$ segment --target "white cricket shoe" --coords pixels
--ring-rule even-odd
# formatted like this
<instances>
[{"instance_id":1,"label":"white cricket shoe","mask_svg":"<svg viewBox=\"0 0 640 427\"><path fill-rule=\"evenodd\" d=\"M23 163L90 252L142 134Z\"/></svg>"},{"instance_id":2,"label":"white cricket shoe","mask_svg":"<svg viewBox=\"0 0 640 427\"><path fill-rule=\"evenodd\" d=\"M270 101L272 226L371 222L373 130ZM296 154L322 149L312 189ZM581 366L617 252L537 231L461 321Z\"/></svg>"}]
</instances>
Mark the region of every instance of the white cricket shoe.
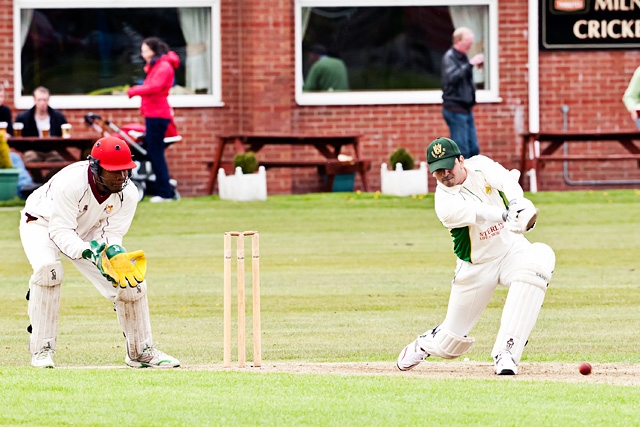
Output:
<instances>
[{"instance_id":1,"label":"white cricket shoe","mask_svg":"<svg viewBox=\"0 0 640 427\"><path fill-rule=\"evenodd\" d=\"M402 371L410 370L412 369L425 359L429 357L429 354L419 346L418 339L415 340L415 341L409 344L403 349L398 357L397 364L398 369Z\"/></svg>"},{"instance_id":2,"label":"white cricket shoe","mask_svg":"<svg viewBox=\"0 0 640 427\"><path fill-rule=\"evenodd\" d=\"M32 357L31 366L39 368L54 368L53 354L56 352L50 348L52 347L48 344L43 346L41 350L34 354Z\"/></svg>"},{"instance_id":3,"label":"white cricket shoe","mask_svg":"<svg viewBox=\"0 0 640 427\"><path fill-rule=\"evenodd\" d=\"M508 350L503 350L496 356L495 361L495 365L494 371L496 375L517 375L518 371L517 366L511 354Z\"/></svg>"},{"instance_id":4,"label":"white cricket shoe","mask_svg":"<svg viewBox=\"0 0 640 427\"><path fill-rule=\"evenodd\" d=\"M153 346L147 346L136 360L132 360L127 352L125 360L126 364L134 368L145 368L149 367L154 368L171 368L180 366L180 362L171 356L157 349Z\"/></svg>"},{"instance_id":5,"label":"white cricket shoe","mask_svg":"<svg viewBox=\"0 0 640 427\"><path fill-rule=\"evenodd\" d=\"M149 200L151 203L155 203L172 202L176 200L173 198L164 198L160 196L154 196L149 199Z\"/></svg>"}]
</instances>

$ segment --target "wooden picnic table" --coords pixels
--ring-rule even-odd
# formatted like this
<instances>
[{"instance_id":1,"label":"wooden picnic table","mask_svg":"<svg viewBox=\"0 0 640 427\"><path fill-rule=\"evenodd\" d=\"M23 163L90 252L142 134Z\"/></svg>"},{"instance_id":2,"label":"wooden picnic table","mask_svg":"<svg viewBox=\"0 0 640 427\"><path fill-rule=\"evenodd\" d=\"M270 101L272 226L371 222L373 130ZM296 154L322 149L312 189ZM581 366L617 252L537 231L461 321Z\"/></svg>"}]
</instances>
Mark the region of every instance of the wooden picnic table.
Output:
<instances>
[{"instance_id":1,"label":"wooden picnic table","mask_svg":"<svg viewBox=\"0 0 640 427\"><path fill-rule=\"evenodd\" d=\"M620 161L637 160L640 169L640 146L633 141L640 141L640 131L611 131L599 132L595 131L557 132L543 132L521 134L523 143L521 156L520 181L522 186L525 173L532 168L537 175L546 162L560 161L567 162L600 161ZM589 143L595 142L608 144L613 143L618 144L627 152L610 152L601 150L597 151L587 151L581 154L567 154L557 151L566 143Z\"/></svg>"},{"instance_id":2,"label":"wooden picnic table","mask_svg":"<svg viewBox=\"0 0 640 427\"><path fill-rule=\"evenodd\" d=\"M87 138L73 137L69 138L55 137L12 137L7 139L8 145L12 148L21 153L31 150L42 152L56 151L66 160L59 162L33 162L25 163L25 167L30 173L35 182L43 182L46 172L49 171L62 168L72 163L82 160L86 160L86 155L91 149L97 138Z\"/></svg>"},{"instance_id":3,"label":"wooden picnic table","mask_svg":"<svg viewBox=\"0 0 640 427\"><path fill-rule=\"evenodd\" d=\"M216 135L218 144L213 161L208 163L210 175L207 190L212 195L216 181L218 170L223 164L224 147L233 144L235 153L242 153L246 151L260 152L266 146L291 146L296 147L309 146L313 147L321 154L321 158L303 160L299 159L290 160L276 159L260 159L258 163L266 168L286 168L317 167L320 174L327 176L327 187L330 192L336 174L358 173L361 178L364 190L368 192L368 185L365 173L371 168L371 161L362 159L360 155L359 140L361 135L324 135L320 136L308 135L276 134L244 134ZM353 160L344 162L338 160L338 156L344 146L353 147L354 154Z\"/></svg>"}]
</instances>

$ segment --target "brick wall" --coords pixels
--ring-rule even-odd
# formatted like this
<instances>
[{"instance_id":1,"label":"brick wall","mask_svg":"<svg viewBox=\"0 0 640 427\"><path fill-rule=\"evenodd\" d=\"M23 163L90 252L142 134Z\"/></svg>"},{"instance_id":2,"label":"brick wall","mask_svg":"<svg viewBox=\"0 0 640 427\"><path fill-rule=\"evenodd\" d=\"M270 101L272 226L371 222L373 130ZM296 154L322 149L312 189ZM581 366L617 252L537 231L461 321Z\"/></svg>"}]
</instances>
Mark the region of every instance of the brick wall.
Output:
<instances>
[{"instance_id":1,"label":"brick wall","mask_svg":"<svg viewBox=\"0 0 640 427\"><path fill-rule=\"evenodd\" d=\"M540 93L541 129L563 130L562 106L566 104L569 108L567 127L569 131L635 131L636 127L622 103L621 98L634 71L640 64L640 52L636 50L604 50L606 51L540 52ZM589 162L582 162L569 165L566 175L568 183L616 180L623 180L640 182L640 169L635 161L620 161L607 163ZM638 188L640 185L566 185L562 163L555 162L545 166L538 178L539 189ZM568 147L571 153L608 153L623 154L627 153L618 145L591 143Z\"/></svg>"},{"instance_id":2,"label":"brick wall","mask_svg":"<svg viewBox=\"0 0 640 427\"><path fill-rule=\"evenodd\" d=\"M374 162L368 179L372 191L380 188L380 166L398 146L403 146L416 157L416 161L425 161L425 146L435 137L448 134L448 129L442 117L440 105L324 106L297 106L294 97L294 43L293 0L222 0L221 14L222 30L222 85L224 108L176 108L176 123L185 141L168 148L167 156L171 173L179 182L179 190L183 196L205 195L208 175L205 163L213 157L216 133L259 132L328 133L363 134L361 153ZM606 51L540 52L540 92L541 130L563 130L562 105L569 105L569 130L635 130L634 125L621 102L621 97L634 70L640 63L640 52L631 50ZM521 150L519 134L528 130L527 5L520 0L501 0L499 4L500 94L503 102L477 105L475 112L481 151L512 169L519 166ZM13 105L13 36L12 25L13 1L0 0L0 80L8 86L6 105ZM271 169L268 174L268 194L302 193L319 190L322 184L315 170L299 169L292 170ZM634 162L619 162L609 165L582 163L570 165L573 180L640 179L640 170ZM563 182L561 164L548 164L538 178L540 190L583 188L568 186ZM137 110L114 110L92 111L120 125L144 121ZM91 136L96 132L84 126L84 110L65 110L76 134ZM286 159L311 154L305 151L264 152ZM592 144L588 149L599 150L608 148ZM362 188L357 177L356 188Z\"/></svg>"}]
</instances>

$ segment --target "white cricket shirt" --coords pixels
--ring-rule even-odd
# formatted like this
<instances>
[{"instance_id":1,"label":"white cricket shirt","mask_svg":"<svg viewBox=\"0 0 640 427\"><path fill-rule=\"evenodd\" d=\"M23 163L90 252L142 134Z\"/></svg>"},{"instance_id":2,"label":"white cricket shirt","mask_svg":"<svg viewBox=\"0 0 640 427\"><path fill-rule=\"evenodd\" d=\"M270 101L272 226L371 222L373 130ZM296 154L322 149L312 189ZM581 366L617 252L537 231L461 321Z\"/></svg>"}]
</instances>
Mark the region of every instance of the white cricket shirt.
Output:
<instances>
[{"instance_id":1,"label":"white cricket shirt","mask_svg":"<svg viewBox=\"0 0 640 427\"><path fill-rule=\"evenodd\" d=\"M459 186L447 187L438 182L435 193L435 212L442 224L449 229L453 238L454 252L459 259L473 263L487 262L502 256L512 245L515 239L520 239L525 237L508 231L501 219L497 222L491 221L480 223L478 216L480 210L492 205L497 213L505 211L509 201L523 196L523 191L517 181L502 165L482 155L478 155L464 160L464 166L467 172L467 179Z\"/></svg>"},{"instance_id":2,"label":"white cricket shirt","mask_svg":"<svg viewBox=\"0 0 640 427\"><path fill-rule=\"evenodd\" d=\"M56 244L62 253L72 259L82 258L82 252L90 247L89 241L93 240L120 245L132 222L138 202L138 192L132 181L119 193L103 195L99 193L94 182L93 175L89 168L89 161L81 161L68 166L57 173L46 183L34 191L27 199L23 213L36 217L39 224L47 225L50 239Z\"/></svg>"}]
</instances>

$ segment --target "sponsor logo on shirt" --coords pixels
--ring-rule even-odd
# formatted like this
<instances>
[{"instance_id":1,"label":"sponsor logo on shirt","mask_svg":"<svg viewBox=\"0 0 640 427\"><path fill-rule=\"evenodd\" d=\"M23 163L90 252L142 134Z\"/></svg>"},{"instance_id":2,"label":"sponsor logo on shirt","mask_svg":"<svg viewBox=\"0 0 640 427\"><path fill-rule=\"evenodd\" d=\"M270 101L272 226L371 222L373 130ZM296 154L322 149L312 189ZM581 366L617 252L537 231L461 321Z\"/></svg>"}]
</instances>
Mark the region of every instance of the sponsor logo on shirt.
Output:
<instances>
[{"instance_id":1,"label":"sponsor logo on shirt","mask_svg":"<svg viewBox=\"0 0 640 427\"><path fill-rule=\"evenodd\" d=\"M484 231L479 234L480 239L481 241L490 239L491 238L500 234L501 230L505 229L504 228L504 223L499 223L494 225L493 225Z\"/></svg>"}]
</instances>

